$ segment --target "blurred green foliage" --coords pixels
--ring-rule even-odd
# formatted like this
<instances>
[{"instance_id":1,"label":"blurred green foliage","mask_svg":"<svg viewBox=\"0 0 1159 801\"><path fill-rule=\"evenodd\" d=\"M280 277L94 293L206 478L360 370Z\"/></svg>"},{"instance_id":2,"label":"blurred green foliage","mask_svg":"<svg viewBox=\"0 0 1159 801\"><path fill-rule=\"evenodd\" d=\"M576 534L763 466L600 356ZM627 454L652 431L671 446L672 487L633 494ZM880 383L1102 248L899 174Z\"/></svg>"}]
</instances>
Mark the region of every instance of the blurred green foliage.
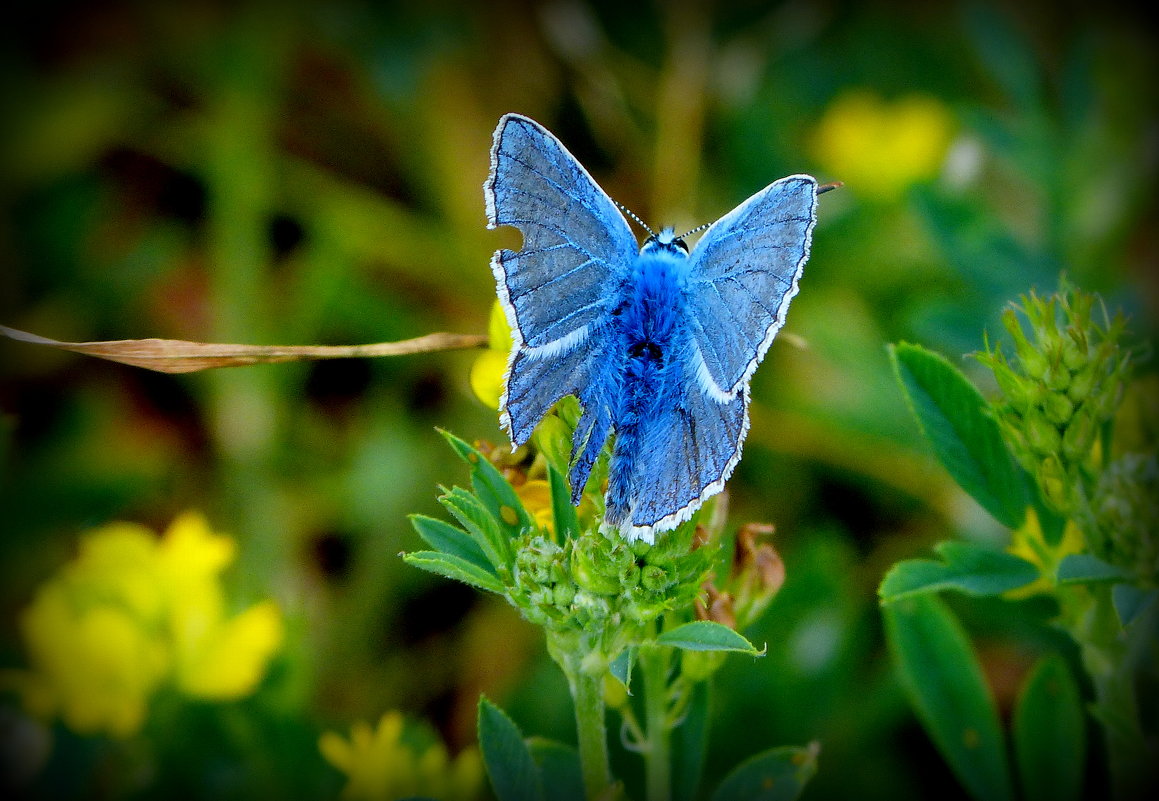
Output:
<instances>
[{"instance_id":1,"label":"blurred green foliage","mask_svg":"<svg viewBox=\"0 0 1159 801\"><path fill-rule=\"evenodd\" d=\"M706 787L744 757L780 743L822 742L812 798L844 798L851 776L864 799L960 793L905 703L885 653L874 591L887 566L956 531L986 541L1005 535L935 464L895 385L884 343L915 340L953 360L1001 334L1000 309L1028 288L1053 289L1061 272L1131 314L1136 333L1155 334L1157 51L1149 26L1125 5L853 3L532 3L168 3L20 3L0 37L0 323L63 340L158 337L265 344L344 344L401 339L433 331L485 332L493 295L489 253L519 240L511 231L486 232L482 197L491 129L504 111L527 113L553 130L611 194L653 225L709 222L776 178L799 171L849 185L822 198L812 257L784 334L756 375L751 435L730 489L731 520L772 520L788 571L784 590L746 636L770 647L765 660L729 659L715 686ZM26 663L16 624L38 585L74 554L81 532L116 518L160 529L182 510L196 507L239 540L238 560L226 577L241 607L273 595L288 618L287 645L257 696L228 706L156 711L148 737L127 743L82 738L55 724L44 749L29 722L4 710L4 750L38 769L22 788L41 797L192 796L336 798L342 778L318 753L317 736L398 709L431 722L455 752L471 744L480 691L498 700L524 730L572 742L569 699L534 630L501 602L406 567L396 554L421 546L405 515L438 511L432 486L456 481L462 468L433 428L500 441L496 416L469 393L470 353L258 367L170 377L13 343L0 343L0 529L0 668ZM1043 624L1051 613L1032 601L962 609L1002 716L1035 657L1059 641ZM939 157L902 159L907 136ZM968 361L960 366L985 388L984 370ZM860 176L836 174L834 165L854 163Z\"/></svg>"}]
</instances>

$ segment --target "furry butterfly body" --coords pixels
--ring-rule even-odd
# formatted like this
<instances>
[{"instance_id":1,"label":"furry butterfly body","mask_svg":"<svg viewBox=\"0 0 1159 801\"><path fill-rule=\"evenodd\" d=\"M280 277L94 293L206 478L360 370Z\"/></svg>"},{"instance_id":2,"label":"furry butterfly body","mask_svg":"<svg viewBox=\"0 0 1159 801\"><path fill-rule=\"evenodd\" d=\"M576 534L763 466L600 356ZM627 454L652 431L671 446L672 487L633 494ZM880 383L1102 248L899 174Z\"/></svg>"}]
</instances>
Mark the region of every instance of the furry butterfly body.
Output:
<instances>
[{"instance_id":1,"label":"furry butterfly body","mask_svg":"<svg viewBox=\"0 0 1159 801\"><path fill-rule=\"evenodd\" d=\"M808 255L818 187L811 176L793 175L767 186L710 227L692 251L668 228L639 246L622 213L553 134L529 118L508 113L495 130L490 176L485 186L489 226L512 225L523 232L523 249L496 251L491 265L514 338L501 398L501 421L516 446L527 441L536 424L560 397L575 395L584 409L575 432L569 481L577 504L597 456L610 435L615 435L606 496L605 522L630 538L648 540L688 519L707 498L720 491L739 460L748 425L749 381L783 322Z\"/></svg>"}]
</instances>

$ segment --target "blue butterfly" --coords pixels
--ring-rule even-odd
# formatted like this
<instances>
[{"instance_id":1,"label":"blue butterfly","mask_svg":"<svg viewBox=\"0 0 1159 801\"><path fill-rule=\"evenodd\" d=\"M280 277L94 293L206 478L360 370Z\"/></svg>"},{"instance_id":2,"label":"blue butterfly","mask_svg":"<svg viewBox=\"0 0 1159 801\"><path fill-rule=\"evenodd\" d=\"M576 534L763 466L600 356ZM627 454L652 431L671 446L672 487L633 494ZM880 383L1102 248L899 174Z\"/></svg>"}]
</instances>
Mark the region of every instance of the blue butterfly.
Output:
<instances>
[{"instance_id":1,"label":"blue butterfly","mask_svg":"<svg viewBox=\"0 0 1159 801\"><path fill-rule=\"evenodd\" d=\"M522 250L498 249L490 264L514 339L504 380L500 422L516 446L526 443L539 420L565 395L575 395L584 409L574 434L569 480L574 504L578 504L594 463L611 432L615 434L606 494L605 522L628 538L653 542L656 533L674 529L721 489L738 462L748 427L749 383L754 372L783 323L809 254L818 190L814 177L797 174L772 183L712 225L692 250L670 227L648 237L642 248L615 204L553 134L528 117L510 113L501 118L494 134L489 177L484 186L489 227L514 226L524 234Z\"/></svg>"}]
</instances>

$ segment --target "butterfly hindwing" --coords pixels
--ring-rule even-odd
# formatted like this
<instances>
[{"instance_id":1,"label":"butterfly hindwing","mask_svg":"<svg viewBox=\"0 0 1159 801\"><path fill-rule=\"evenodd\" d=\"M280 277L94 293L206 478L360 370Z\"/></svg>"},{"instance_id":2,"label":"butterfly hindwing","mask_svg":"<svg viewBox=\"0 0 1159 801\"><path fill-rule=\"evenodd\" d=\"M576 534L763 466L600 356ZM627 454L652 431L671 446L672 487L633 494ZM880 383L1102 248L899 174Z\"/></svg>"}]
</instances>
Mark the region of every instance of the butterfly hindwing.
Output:
<instances>
[{"instance_id":1,"label":"butterfly hindwing","mask_svg":"<svg viewBox=\"0 0 1159 801\"><path fill-rule=\"evenodd\" d=\"M498 291L512 329L514 343L501 404L503 422L516 444L524 443L540 418L559 397L574 393L585 407L583 426L606 438L610 421L603 402L607 386L615 382L606 359L600 358L608 347L606 322L638 251L636 241L618 208L555 136L531 119L510 113L501 118L495 132L491 158L491 173L484 187L490 227L512 225L523 233L522 250L498 250L491 261Z\"/></svg>"},{"instance_id":2,"label":"butterfly hindwing","mask_svg":"<svg viewBox=\"0 0 1159 801\"><path fill-rule=\"evenodd\" d=\"M608 493L608 520L621 526L630 538L642 537L651 542L656 531L670 530L691 517L704 500L720 491L739 460L743 441L748 428L748 391L745 387L731 400L722 402L706 394L694 381L685 381L683 387L671 401L656 405L654 414L641 421L632 442L616 442L615 465Z\"/></svg>"},{"instance_id":3,"label":"butterfly hindwing","mask_svg":"<svg viewBox=\"0 0 1159 801\"><path fill-rule=\"evenodd\" d=\"M690 366L702 390L721 401L733 399L744 388L785 319L789 303L798 291L798 282L809 254L812 230L815 223L816 181L808 175L795 175L779 180L757 193L709 228L692 252L687 296L689 325L694 344Z\"/></svg>"}]
</instances>

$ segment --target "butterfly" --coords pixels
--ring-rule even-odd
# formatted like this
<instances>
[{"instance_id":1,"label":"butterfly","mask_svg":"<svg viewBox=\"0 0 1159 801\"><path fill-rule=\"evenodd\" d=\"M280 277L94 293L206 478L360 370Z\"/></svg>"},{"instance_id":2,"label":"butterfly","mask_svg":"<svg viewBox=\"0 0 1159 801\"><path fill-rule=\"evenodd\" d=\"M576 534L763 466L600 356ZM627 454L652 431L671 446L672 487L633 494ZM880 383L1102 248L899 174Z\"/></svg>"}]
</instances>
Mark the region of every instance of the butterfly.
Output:
<instances>
[{"instance_id":1,"label":"butterfly","mask_svg":"<svg viewBox=\"0 0 1159 801\"><path fill-rule=\"evenodd\" d=\"M687 521L706 499L721 491L737 464L749 425L750 379L782 325L810 252L818 190L814 177L795 174L768 185L709 227L692 249L671 227L650 235L641 247L618 207L553 134L529 117L506 113L496 126L484 190L489 228L512 225L523 233L522 250L496 250L490 264L513 337L500 405L501 423L516 447L526 442L542 417L565 395L575 395L581 406L568 473L573 505L578 505L596 458L614 433L605 500L605 524L630 540L654 541L656 535Z\"/></svg>"}]
</instances>

